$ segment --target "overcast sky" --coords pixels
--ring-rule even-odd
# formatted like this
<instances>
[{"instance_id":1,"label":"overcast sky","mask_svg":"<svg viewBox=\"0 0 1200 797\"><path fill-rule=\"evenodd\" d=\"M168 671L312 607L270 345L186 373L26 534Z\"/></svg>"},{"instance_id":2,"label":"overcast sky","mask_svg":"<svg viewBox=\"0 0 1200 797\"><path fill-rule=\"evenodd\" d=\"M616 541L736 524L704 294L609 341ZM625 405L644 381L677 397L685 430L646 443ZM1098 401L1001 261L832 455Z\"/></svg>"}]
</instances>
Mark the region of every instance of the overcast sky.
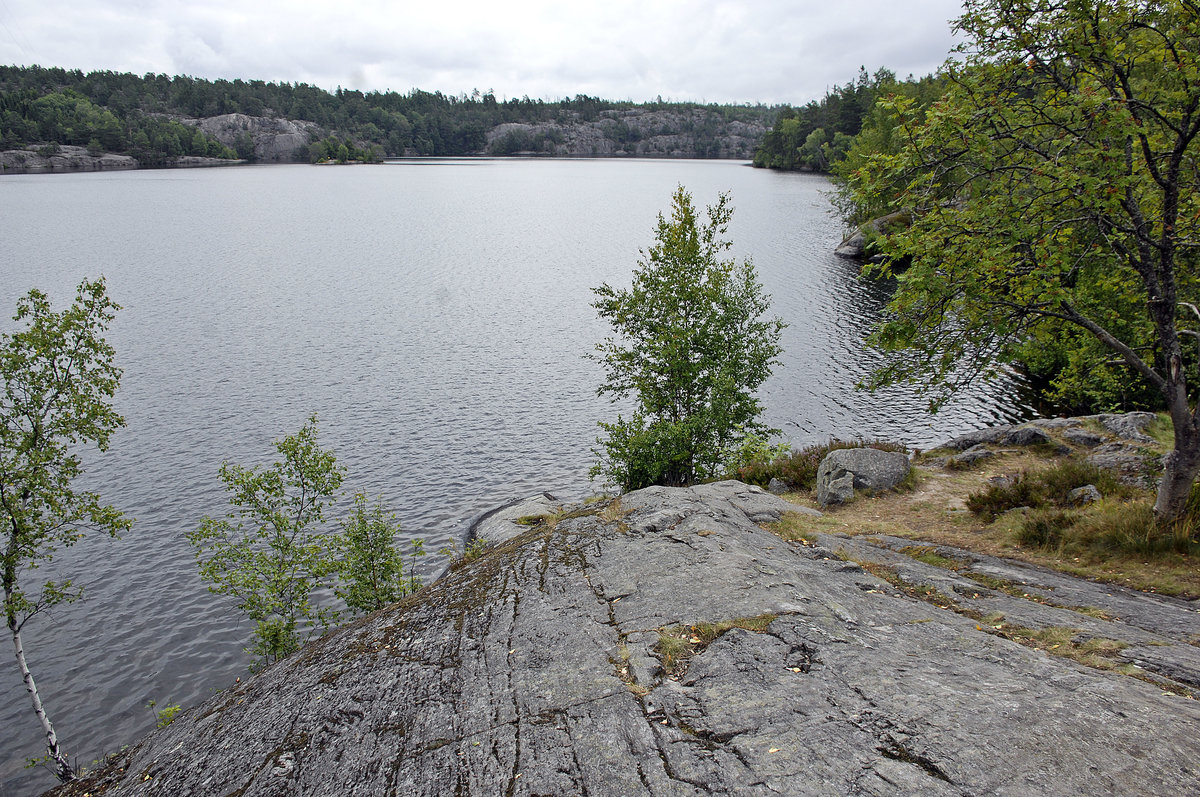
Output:
<instances>
[{"instance_id":1,"label":"overcast sky","mask_svg":"<svg viewBox=\"0 0 1200 797\"><path fill-rule=\"evenodd\" d=\"M451 94L493 90L497 96L553 99L580 94L638 101L665 99L717 102L803 103L820 97L827 88L852 81L861 65L872 71L884 65L902 77L930 73L944 61L953 43L949 22L961 12L959 0L610 0L599 2L524 0L320 0L0 0L0 63L234 79L305 82L330 90L338 87L406 92L414 88Z\"/></svg>"}]
</instances>

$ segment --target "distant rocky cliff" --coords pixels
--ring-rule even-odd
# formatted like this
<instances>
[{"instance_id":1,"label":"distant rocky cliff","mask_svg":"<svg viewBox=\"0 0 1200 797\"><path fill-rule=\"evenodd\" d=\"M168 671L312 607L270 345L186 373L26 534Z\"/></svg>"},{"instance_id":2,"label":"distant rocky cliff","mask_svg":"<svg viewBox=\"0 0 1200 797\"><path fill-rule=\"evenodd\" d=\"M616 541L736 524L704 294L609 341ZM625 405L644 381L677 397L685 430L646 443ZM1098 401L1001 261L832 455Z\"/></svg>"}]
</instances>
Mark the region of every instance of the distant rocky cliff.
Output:
<instances>
[{"instance_id":1,"label":"distant rocky cliff","mask_svg":"<svg viewBox=\"0 0 1200 797\"><path fill-rule=\"evenodd\" d=\"M763 124L726 120L714 111L697 108L687 111L651 111L636 109L603 111L596 121L554 122L534 124L510 123L499 125L487 133L487 154L503 155L525 153L572 157L651 157L751 159L766 130Z\"/></svg>"},{"instance_id":2,"label":"distant rocky cliff","mask_svg":"<svg viewBox=\"0 0 1200 797\"><path fill-rule=\"evenodd\" d=\"M789 543L758 525L800 509L755 487L725 482L689 488L648 488L603 505L559 507L545 496L486 519L478 532L496 543L488 553L451 571L417 595L328 635L281 663L191 709L116 758L109 768L57 792L61 795L499 795L1171 795L1193 794L1200 779L1200 704L1176 693L1199 678L1193 641L1200 637L1200 616L1184 601L1082 582L1035 568L977 556L970 567L1060 597L1035 605L954 572L908 560L895 549L907 541L826 537ZM837 553L844 544L858 561L887 561L946 592L1036 624L1069 625L1131 641L1130 655L1148 669L1144 680L1088 667L996 636L984 622L912 596ZM1085 615L1066 605L1100 607Z\"/></svg>"},{"instance_id":3,"label":"distant rocky cliff","mask_svg":"<svg viewBox=\"0 0 1200 797\"><path fill-rule=\"evenodd\" d=\"M241 157L251 157L258 162L271 163L299 161L304 162L308 160L308 143L324 135L322 130L316 123L269 117L259 117L234 113L198 119L183 118L179 120L185 124L198 127L205 133L238 152ZM247 141L252 151L246 151Z\"/></svg>"},{"instance_id":4,"label":"distant rocky cliff","mask_svg":"<svg viewBox=\"0 0 1200 797\"><path fill-rule=\"evenodd\" d=\"M138 168L137 160L129 156L107 153L91 155L85 147L71 146L60 146L52 148L11 150L0 152L0 174L20 174L83 171L104 171L125 170Z\"/></svg>"}]
</instances>

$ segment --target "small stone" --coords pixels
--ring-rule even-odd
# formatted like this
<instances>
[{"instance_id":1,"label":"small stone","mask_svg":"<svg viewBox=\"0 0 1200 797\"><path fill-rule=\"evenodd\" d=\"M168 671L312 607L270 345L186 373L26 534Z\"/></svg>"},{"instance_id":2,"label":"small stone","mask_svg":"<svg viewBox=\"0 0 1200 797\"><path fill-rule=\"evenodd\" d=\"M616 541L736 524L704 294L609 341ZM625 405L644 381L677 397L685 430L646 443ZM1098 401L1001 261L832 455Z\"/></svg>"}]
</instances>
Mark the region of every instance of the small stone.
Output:
<instances>
[{"instance_id":1,"label":"small stone","mask_svg":"<svg viewBox=\"0 0 1200 797\"><path fill-rule=\"evenodd\" d=\"M1073 505L1080 506L1100 501L1102 497L1096 486L1092 484L1088 484L1072 490L1067 495L1067 500Z\"/></svg>"},{"instance_id":2,"label":"small stone","mask_svg":"<svg viewBox=\"0 0 1200 797\"><path fill-rule=\"evenodd\" d=\"M777 495L781 495L789 491L787 483L776 477L772 477L769 482L767 488L768 492Z\"/></svg>"},{"instance_id":3,"label":"small stone","mask_svg":"<svg viewBox=\"0 0 1200 797\"><path fill-rule=\"evenodd\" d=\"M994 453L982 444L977 444L959 454L949 457L946 463L947 467L968 467L981 460L993 457Z\"/></svg>"}]
</instances>

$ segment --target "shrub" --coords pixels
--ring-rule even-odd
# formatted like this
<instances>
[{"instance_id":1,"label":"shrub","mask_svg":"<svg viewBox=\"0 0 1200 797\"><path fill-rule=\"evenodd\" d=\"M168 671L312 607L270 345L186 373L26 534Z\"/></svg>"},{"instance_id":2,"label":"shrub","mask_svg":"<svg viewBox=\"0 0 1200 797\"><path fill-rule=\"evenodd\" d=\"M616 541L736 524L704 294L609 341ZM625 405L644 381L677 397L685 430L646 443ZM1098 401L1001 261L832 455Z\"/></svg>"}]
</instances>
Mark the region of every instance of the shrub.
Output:
<instances>
[{"instance_id":1,"label":"shrub","mask_svg":"<svg viewBox=\"0 0 1200 797\"><path fill-rule=\"evenodd\" d=\"M966 502L968 509L989 522L1010 509L1023 506L1035 509L1050 506L1064 508L1069 506L1068 495L1073 489L1091 484L1105 497L1126 497L1133 491L1117 479L1113 474L1085 461L1068 459L1046 469L1034 472L1022 472L1007 483L990 485L984 492L968 494Z\"/></svg>"}]
</instances>

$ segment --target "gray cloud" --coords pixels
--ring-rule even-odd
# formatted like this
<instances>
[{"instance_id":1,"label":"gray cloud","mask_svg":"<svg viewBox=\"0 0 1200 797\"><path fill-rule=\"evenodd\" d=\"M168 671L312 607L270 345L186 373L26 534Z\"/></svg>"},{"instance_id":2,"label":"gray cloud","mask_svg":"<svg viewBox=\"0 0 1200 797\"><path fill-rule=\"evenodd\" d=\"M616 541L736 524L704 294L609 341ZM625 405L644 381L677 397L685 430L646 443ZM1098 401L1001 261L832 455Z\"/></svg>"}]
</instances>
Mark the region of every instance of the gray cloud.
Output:
<instances>
[{"instance_id":1,"label":"gray cloud","mask_svg":"<svg viewBox=\"0 0 1200 797\"><path fill-rule=\"evenodd\" d=\"M861 64L871 71L884 65L901 75L929 73L943 61L953 43L947 21L959 13L958 0L927 0L904 3L880 0L844 0L840 3L776 0L614 0L600 4L537 0L498 3L493 0L448 0L438 3L345 0L341 2L212 0L124 0L94 1L0 0L0 62L77 68L313 83L318 86L403 91L415 88L452 94L491 89L501 96L556 98L583 93L613 99L649 100L659 95L685 101L800 103L819 98L827 88L853 80Z\"/></svg>"}]
</instances>

